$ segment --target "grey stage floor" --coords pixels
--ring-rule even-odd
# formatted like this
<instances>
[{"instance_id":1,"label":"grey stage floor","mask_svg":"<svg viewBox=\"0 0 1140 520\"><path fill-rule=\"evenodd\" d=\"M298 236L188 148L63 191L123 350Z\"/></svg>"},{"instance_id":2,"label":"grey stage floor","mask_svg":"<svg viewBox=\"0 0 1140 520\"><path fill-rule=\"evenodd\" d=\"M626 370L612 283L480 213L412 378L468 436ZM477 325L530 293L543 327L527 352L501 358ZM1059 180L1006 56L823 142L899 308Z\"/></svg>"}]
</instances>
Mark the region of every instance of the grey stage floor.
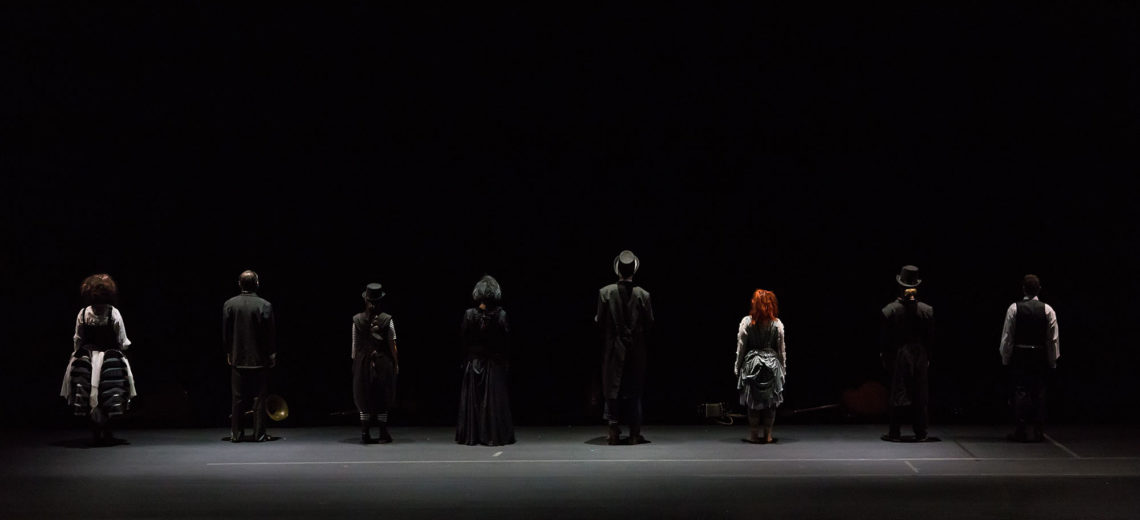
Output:
<instances>
[{"instance_id":1,"label":"grey stage floor","mask_svg":"<svg viewBox=\"0 0 1140 520\"><path fill-rule=\"evenodd\" d=\"M222 443L223 430L130 430L117 433L130 444L98 448L88 447L84 431L6 431L0 439L0 518L393 518L897 518L901 519L1068 518L1140 518L1140 427L1055 427L1048 443L1016 444L1004 441L1004 429L974 426L934 428L942 443L896 444L878 440L882 427L871 425L777 426L777 445L749 445L738 441L747 431L742 427L646 427L650 445L608 447L601 442L602 427L519 428L517 444L503 447L455 446L450 428L396 428L393 445L357 445L355 428L272 429L283 440L259 444Z\"/></svg>"}]
</instances>

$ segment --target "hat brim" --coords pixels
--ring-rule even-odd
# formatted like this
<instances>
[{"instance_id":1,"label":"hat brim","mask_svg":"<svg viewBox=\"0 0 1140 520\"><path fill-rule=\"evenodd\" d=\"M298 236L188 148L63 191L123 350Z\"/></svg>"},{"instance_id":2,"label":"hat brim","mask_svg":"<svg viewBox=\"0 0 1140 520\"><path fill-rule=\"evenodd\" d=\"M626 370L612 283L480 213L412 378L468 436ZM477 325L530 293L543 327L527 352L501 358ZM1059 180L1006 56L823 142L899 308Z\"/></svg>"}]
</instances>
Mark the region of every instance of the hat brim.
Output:
<instances>
[{"instance_id":1,"label":"hat brim","mask_svg":"<svg viewBox=\"0 0 1140 520\"><path fill-rule=\"evenodd\" d=\"M917 287L922 283L921 279L916 280L913 284L909 284L905 283L901 280L901 275L896 275L896 280L899 285L903 287L909 288L913 288Z\"/></svg>"},{"instance_id":2,"label":"hat brim","mask_svg":"<svg viewBox=\"0 0 1140 520\"><path fill-rule=\"evenodd\" d=\"M373 298L368 298L367 291L363 291L361 295L364 300L372 302L380 300L386 296L385 292L381 291L379 295Z\"/></svg>"},{"instance_id":3,"label":"hat brim","mask_svg":"<svg viewBox=\"0 0 1140 520\"><path fill-rule=\"evenodd\" d=\"M613 266L615 274L621 277L622 275L619 268L620 266L620 255L617 257L615 257ZM636 274L639 269L639 258L634 254L634 274Z\"/></svg>"}]
</instances>

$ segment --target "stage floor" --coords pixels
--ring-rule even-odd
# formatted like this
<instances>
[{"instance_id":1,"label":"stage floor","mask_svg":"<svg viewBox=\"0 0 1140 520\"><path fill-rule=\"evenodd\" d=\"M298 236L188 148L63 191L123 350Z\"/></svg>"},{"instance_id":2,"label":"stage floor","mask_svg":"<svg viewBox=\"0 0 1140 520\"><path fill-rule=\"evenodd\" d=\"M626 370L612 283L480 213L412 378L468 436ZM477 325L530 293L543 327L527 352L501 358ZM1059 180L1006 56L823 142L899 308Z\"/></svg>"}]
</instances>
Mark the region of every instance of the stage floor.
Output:
<instances>
[{"instance_id":1,"label":"stage floor","mask_svg":"<svg viewBox=\"0 0 1140 520\"><path fill-rule=\"evenodd\" d=\"M394 444L360 446L356 427L270 429L284 439L275 442L235 444L219 441L227 432L222 429L119 431L130 444L90 448L85 431L4 431L0 451L0 518L23 518L360 518L813 518L983 519L988 518L1140 518L1140 426L1054 426L1046 443L1018 444L1004 441L1004 427L950 426L931 429L941 442L910 444L880 442L883 425L777 425L777 445L742 444L745 426L645 427L649 445L606 446L603 427L518 428L516 444L502 447L470 447L453 444L453 430L442 428L393 428Z\"/></svg>"}]
</instances>

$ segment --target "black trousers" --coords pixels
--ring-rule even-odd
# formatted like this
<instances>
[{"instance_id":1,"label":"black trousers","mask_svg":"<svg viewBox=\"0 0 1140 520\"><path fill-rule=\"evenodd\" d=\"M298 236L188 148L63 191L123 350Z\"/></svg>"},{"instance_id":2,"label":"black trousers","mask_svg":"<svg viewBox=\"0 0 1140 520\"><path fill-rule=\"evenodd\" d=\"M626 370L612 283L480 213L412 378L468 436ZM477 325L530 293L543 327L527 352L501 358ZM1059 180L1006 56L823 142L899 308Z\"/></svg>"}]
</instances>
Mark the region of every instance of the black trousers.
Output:
<instances>
[{"instance_id":1,"label":"black trousers","mask_svg":"<svg viewBox=\"0 0 1140 520\"><path fill-rule=\"evenodd\" d=\"M231 378L232 403L231 412L231 434L239 434L243 429L242 423L245 411L253 409L255 438L265 432L265 406L268 384L269 368L251 368L247 369L234 367L232 371Z\"/></svg>"},{"instance_id":2,"label":"black trousers","mask_svg":"<svg viewBox=\"0 0 1140 520\"><path fill-rule=\"evenodd\" d=\"M617 399L606 399L603 412L603 418L609 424L616 424L623 423L631 427L631 429L639 430L642 423L642 410L640 397L620 397Z\"/></svg>"},{"instance_id":3,"label":"black trousers","mask_svg":"<svg viewBox=\"0 0 1140 520\"><path fill-rule=\"evenodd\" d=\"M1030 349L1015 347L1011 361L1011 375L1012 405L1015 425L1019 433L1024 433L1026 425L1032 425L1036 433L1040 433L1045 419L1046 403L1046 379L1048 368L1044 348L1036 348Z\"/></svg>"}]
</instances>

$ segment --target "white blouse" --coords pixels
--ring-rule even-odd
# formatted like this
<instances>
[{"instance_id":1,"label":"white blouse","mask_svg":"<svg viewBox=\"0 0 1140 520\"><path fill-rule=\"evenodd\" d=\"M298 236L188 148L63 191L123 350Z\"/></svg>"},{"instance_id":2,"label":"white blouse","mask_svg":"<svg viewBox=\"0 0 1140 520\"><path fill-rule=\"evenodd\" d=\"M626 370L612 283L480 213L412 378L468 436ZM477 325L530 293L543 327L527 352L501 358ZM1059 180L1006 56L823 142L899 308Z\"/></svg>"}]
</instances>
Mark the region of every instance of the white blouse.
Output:
<instances>
[{"instance_id":1,"label":"white blouse","mask_svg":"<svg viewBox=\"0 0 1140 520\"><path fill-rule=\"evenodd\" d=\"M73 351L77 350L82 343L81 329L80 325L84 322L91 325L103 325L107 323L108 317L106 313L106 306L102 305L90 306L81 309L76 319L75 332L73 338ZM110 319L111 319L118 338L118 348L121 350L127 350L131 344L125 332L125 326L121 314L117 308L111 306L111 310ZM102 307L101 312L97 312L96 307Z\"/></svg>"}]
</instances>

